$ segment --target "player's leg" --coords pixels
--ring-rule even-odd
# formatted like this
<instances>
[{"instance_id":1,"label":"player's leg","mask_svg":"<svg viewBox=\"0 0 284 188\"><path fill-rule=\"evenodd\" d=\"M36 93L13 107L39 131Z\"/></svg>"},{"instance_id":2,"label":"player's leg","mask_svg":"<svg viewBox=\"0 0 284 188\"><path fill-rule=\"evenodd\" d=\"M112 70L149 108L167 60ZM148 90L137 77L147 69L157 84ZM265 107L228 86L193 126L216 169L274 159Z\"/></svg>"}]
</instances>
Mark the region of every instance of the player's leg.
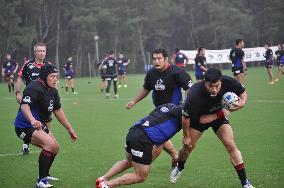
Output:
<instances>
[{"instance_id":1,"label":"player's leg","mask_svg":"<svg viewBox=\"0 0 284 188\"><path fill-rule=\"evenodd\" d=\"M67 95L68 93L69 79L67 77L65 80L65 89Z\"/></svg>"},{"instance_id":2,"label":"player's leg","mask_svg":"<svg viewBox=\"0 0 284 188\"><path fill-rule=\"evenodd\" d=\"M172 140L169 140L163 144L163 148L172 158L172 163L171 165L173 169L176 166L178 158L178 152L175 148L172 142L170 141Z\"/></svg>"},{"instance_id":3,"label":"player's leg","mask_svg":"<svg viewBox=\"0 0 284 188\"><path fill-rule=\"evenodd\" d=\"M134 168L135 172L133 173L127 173L122 176L119 177L110 181L107 181L106 183L110 188L123 185L128 185L137 183L141 183L145 181L146 180L148 175L150 171L150 165L146 165L137 163L133 161L132 160L132 165Z\"/></svg>"},{"instance_id":4,"label":"player's leg","mask_svg":"<svg viewBox=\"0 0 284 188\"><path fill-rule=\"evenodd\" d=\"M119 72L118 79L118 88L121 88L122 86L122 76Z\"/></svg>"},{"instance_id":5,"label":"player's leg","mask_svg":"<svg viewBox=\"0 0 284 188\"><path fill-rule=\"evenodd\" d=\"M13 94L14 92L14 75L12 75L14 74L10 75L10 83Z\"/></svg>"},{"instance_id":6,"label":"player's leg","mask_svg":"<svg viewBox=\"0 0 284 188\"><path fill-rule=\"evenodd\" d=\"M70 82L71 89L73 94L77 94L79 93L75 92L74 83L74 79L75 78L71 77Z\"/></svg>"},{"instance_id":7,"label":"player's leg","mask_svg":"<svg viewBox=\"0 0 284 188\"><path fill-rule=\"evenodd\" d=\"M123 76L122 74L123 85L126 89L127 87L126 76L126 72L124 72Z\"/></svg>"},{"instance_id":8,"label":"player's leg","mask_svg":"<svg viewBox=\"0 0 284 188\"><path fill-rule=\"evenodd\" d=\"M203 133L204 130L198 130L191 127L190 127L189 131L189 135L191 139L191 147L189 148L185 146L179 151L178 156L178 163L174 169L172 171L170 177L170 181L175 184L181 174L181 172L184 168L184 166L190 154L196 146L196 145L198 141L201 137Z\"/></svg>"},{"instance_id":9,"label":"player's leg","mask_svg":"<svg viewBox=\"0 0 284 188\"><path fill-rule=\"evenodd\" d=\"M117 98L118 98L117 89L117 77L115 77L113 78L114 92L114 97Z\"/></svg>"},{"instance_id":10,"label":"player's leg","mask_svg":"<svg viewBox=\"0 0 284 188\"><path fill-rule=\"evenodd\" d=\"M109 97L109 93L111 85L111 83L112 79L110 78L106 78L107 83L106 92L106 96L107 100Z\"/></svg>"},{"instance_id":11,"label":"player's leg","mask_svg":"<svg viewBox=\"0 0 284 188\"><path fill-rule=\"evenodd\" d=\"M244 81L244 73L240 73L235 76L236 80L238 80L242 85Z\"/></svg>"},{"instance_id":12,"label":"player's leg","mask_svg":"<svg viewBox=\"0 0 284 188\"><path fill-rule=\"evenodd\" d=\"M274 84L273 72L271 71L273 71L271 67L270 67L266 69L268 70L267 71L269 78L269 84Z\"/></svg>"},{"instance_id":13,"label":"player's leg","mask_svg":"<svg viewBox=\"0 0 284 188\"><path fill-rule=\"evenodd\" d=\"M242 185L243 186L249 185L248 188L250 185L250 184L248 180L246 175L245 168L242 157L241 153L237 147L234 140L233 131L230 125L228 124L224 124L220 126L217 131L216 134L218 137L222 142L229 154L231 162L235 169L238 175Z\"/></svg>"}]
</instances>

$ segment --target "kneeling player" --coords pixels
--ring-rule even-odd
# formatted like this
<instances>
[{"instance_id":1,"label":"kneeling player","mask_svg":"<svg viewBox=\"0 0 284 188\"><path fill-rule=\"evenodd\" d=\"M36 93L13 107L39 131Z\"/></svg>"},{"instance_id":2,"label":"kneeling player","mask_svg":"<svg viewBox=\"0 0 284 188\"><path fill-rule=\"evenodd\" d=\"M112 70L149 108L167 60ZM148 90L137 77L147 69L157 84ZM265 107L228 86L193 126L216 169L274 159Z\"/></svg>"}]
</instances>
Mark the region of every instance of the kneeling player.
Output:
<instances>
[{"instance_id":1,"label":"kneeling player","mask_svg":"<svg viewBox=\"0 0 284 188\"><path fill-rule=\"evenodd\" d=\"M162 150L163 144L176 134L181 128L182 106L177 106L173 104L169 103L157 107L147 116L135 123L129 130L126 140L125 151L126 149L126 159L118 162L104 175L96 180L96 188L110 188L123 185L127 185L144 182L148 175L150 170L150 166L153 160L158 157ZM124 171L132 167L133 167L135 171L134 173L128 173L121 176L112 180L109 179ZM200 121L206 122L210 122L212 119L217 118L216 114L212 114L201 117ZM218 111L218 117L225 117L222 111ZM220 116L220 112L222 115Z\"/></svg>"}]
</instances>

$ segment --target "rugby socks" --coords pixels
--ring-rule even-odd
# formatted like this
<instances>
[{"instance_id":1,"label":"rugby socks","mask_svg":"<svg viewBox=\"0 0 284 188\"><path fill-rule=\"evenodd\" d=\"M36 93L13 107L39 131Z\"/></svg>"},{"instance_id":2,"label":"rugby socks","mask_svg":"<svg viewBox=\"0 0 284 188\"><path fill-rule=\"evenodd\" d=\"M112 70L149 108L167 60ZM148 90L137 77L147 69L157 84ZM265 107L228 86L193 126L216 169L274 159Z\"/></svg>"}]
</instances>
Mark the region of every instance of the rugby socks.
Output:
<instances>
[{"instance_id":1,"label":"rugby socks","mask_svg":"<svg viewBox=\"0 0 284 188\"><path fill-rule=\"evenodd\" d=\"M14 93L14 83L11 83L12 89Z\"/></svg>"},{"instance_id":2,"label":"rugby socks","mask_svg":"<svg viewBox=\"0 0 284 188\"><path fill-rule=\"evenodd\" d=\"M242 163L233 167L235 168L235 169L238 175L242 185L245 185L247 183L247 179L245 169L244 163Z\"/></svg>"},{"instance_id":3,"label":"rugby socks","mask_svg":"<svg viewBox=\"0 0 284 188\"><path fill-rule=\"evenodd\" d=\"M111 80L108 80L107 82L106 93L110 93L109 92L111 85Z\"/></svg>"},{"instance_id":4,"label":"rugby socks","mask_svg":"<svg viewBox=\"0 0 284 188\"><path fill-rule=\"evenodd\" d=\"M11 85L9 83L8 86L9 93L11 93Z\"/></svg>"},{"instance_id":5,"label":"rugby socks","mask_svg":"<svg viewBox=\"0 0 284 188\"><path fill-rule=\"evenodd\" d=\"M186 160L184 161L178 161L178 170L181 171L184 169L184 166L186 162Z\"/></svg>"},{"instance_id":6,"label":"rugby socks","mask_svg":"<svg viewBox=\"0 0 284 188\"><path fill-rule=\"evenodd\" d=\"M117 93L117 81L113 81L114 85L114 92L116 96Z\"/></svg>"},{"instance_id":7,"label":"rugby socks","mask_svg":"<svg viewBox=\"0 0 284 188\"><path fill-rule=\"evenodd\" d=\"M70 88L72 89L72 93L74 93L75 92L74 88Z\"/></svg>"},{"instance_id":8,"label":"rugby socks","mask_svg":"<svg viewBox=\"0 0 284 188\"><path fill-rule=\"evenodd\" d=\"M52 154L49 165L48 164L48 168L47 175L50 176L50 173L49 172L54 160L56 156L56 154Z\"/></svg>"},{"instance_id":9,"label":"rugby socks","mask_svg":"<svg viewBox=\"0 0 284 188\"><path fill-rule=\"evenodd\" d=\"M68 93L68 87L65 87L66 93Z\"/></svg>"},{"instance_id":10,"label":"rugby socks","mask_svg":"<svg viewBox=\"0 0 284 188\"><path fill-rule=\"evenodd\" d=\"M52 153L46 150L42 149L41 153L40 154L38 162L39 164L39 179L41 179L47 177L50 163L51 163L51 159L53 155Z\"/></svg>"}]
</instances>

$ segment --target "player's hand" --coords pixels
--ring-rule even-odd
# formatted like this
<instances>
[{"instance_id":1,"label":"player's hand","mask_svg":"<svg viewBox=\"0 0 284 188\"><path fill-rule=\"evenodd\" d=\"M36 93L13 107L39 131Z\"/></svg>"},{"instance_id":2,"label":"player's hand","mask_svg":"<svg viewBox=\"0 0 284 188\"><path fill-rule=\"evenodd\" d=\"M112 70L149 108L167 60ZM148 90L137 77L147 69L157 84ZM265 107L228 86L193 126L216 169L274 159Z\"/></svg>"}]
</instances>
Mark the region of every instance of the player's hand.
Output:
<instances>
[{"instance_id":1,"label":"player's hand","mask_svg":"<svg viewBox=\"0 0 284 188\"><path fill-rule=\"evenodd\" d=\"M17 93L16 96L16 101L19 103L21 103L22 97L23 96L19 93Z\"/></svg>"},{"instance_id":2,"label":"player's hand","mask_svg":"<svg viewBox=\"0 0 284 188\"><path fill-rule=\"evenodd\" d=\"M240 101L237 101L233 103L234 107L233 109L228 109L228 111L233 112L238 110L244 107L245 104L244 103Z\"/></svg>"},{"instance_id":3,"label":"player's hand","mask_svg":"<svg viewBox=\"0 0 284 188\"><path fill-rule=\"evenodd\" d=\"M69 131L68 129L68 131L72 140L75 141L77 140L77 135L73 129L72 127Z\"/></svg>"},{"instance_id":4,"label":"player's hand","mask_svg":"<svg viewBox=\"0 0 284 188\"><path fill-rule=\"evenodd\" d=\"M185 148L186 147L188 149L192 148L191 141L190 137L184 137L182 141L182 142Z\"/></svg>"},{"instance_id":5,"label":"player's hand","mask_svg":"<svg viewBox=\"0 0 284 188\"><path fill-rule=\"evenodd\" d=\"M31 119L31 124L35 129L40 130L42 129L42 123L39 121L35 119L33 119L32 121Z\"/></svg>"},{"instance_id":6,"label":"player's hand","mask_svg":"<svg viewBox=\"0 0 284 188\"><path fill-rule=\"evenodd\" d=\"M132 108L135 104L136 103L132 100L133 101L129 101L127 104L126 108L128 109Z\"/></svg>"},{"instance_id":7,"label":"player's hand","mask_svg":"<svg viewBox=\"0 0 284 188\"><path fill-rule=\"evenodd\" d=\"M224 108L222 108L223 113L224 111L224 116L227 117L230 115L230 111Z\"/></svg>"}]
</instances>

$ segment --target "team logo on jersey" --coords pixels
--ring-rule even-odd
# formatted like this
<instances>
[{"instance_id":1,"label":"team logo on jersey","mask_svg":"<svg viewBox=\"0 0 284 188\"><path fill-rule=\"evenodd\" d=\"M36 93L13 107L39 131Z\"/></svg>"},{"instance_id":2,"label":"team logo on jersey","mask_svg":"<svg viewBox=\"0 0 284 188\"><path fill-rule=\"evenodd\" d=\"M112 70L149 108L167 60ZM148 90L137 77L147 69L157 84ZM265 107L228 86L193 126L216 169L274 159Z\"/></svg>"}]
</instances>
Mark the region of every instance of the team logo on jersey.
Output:
<instances>
[{"instance_id":1,"label":"team logo on jersey","mask_svg":"<svg viewBox=\"0 0 284 188\"><path fill-rule=\"evenodd\" d=\"M183 55L181 54L178 55L179 58L183 58Z\"/></svg>"},{"instance_id":2,"label":"team logo on jersey","mask_svg":"<svg viewBox=\"0 0 284 188\"><path fill-rule=\"evenodd\" d=\"M191 87L193 85L193 81L191 80L188 82L188 86Z\"/></svg>"},{"instance_id":3,"label":"team logo on jersey","mask_svg":"<svg viewBox=\"0 0 284 188\"><path fill-rule=\"evenodd\" d=\"M164 113L165 113L169 112L169 108L165 107L163 107L159 110Z\"/></svg>"},{"instance_id":4,"label":"team logo on jersey","mask_svg":"<svg viewBox=\"0 0 284 188\"><path fill-rule=\"evenodd\" d=\"M32 63L30 66L29 64L29 69L33 69L35 67Z\"/></svg>"},{"instance_id":5,"label":"team logo on jersey","mask_svg":"<svg viewBox=\"0 0 284 188\"><path fill-rule=\"evenodd\" d=\"M189 113L183 110L182 111L182 115L186 116L187 118L189 115Z\"/></svg>"},{"instance_id":6,"label":"team logo on jersey","mask_svg":"<svg viewBox=\"0 0 284 188\"><path fill-rule=\"evenodd\" d=\"M149 125L149 121L145 121L142 125L142 126L147 127L149 127L150 123Z\"/></svg>"},{"instance_id":7,"label":"team logo on jersey","mask_svg":"<svg viewBox=\"0 0 284 188\"><path fill-rule=\"evenodd\" d=\"M23 100L23 102L27 103L31 103L31 99L30 96L25 96Z\"/></svg>"},{"instance_id":8,"label":"team logo on jersey","mask_svg":"<svg viewBox=\"0 0 284 188\"><path fill-rule=\"evenodd\" d=\"M38 76L40 74L38 73L32 73L32 76Z\"/></svg>"},{"instance_id":9,"label":"team logo on jersey","mask_svg":"<svg viewBox=\"0 0 284 188\"><path fill-rule=\"evenodd\" d=\"M53 111L53 100L50 100L49 107L48 106L48 111L51 112Z\"/></svg>"},{"instance_id":10,"label":"team logo on jersey","mask_svg":"<svg viewBox=\"0 0 284 188\"><path fill-rule=\"evenodd\" d=\"M7 66L11 66L11 63L9 62L8 61Z\"/></svg>"},{"instance_id":11,"label":"team logo on jersey","mask_svg":"<svg viewBox=\"0 0 284 188\"><path fill-rule=\"evenodd\" d=\"M156 82L155 86L155 90L158 90L156 91L161 90L165 90L165 85L163 84L163 80L162 79L158 79Z\"/></svg>"}]
</instances>

